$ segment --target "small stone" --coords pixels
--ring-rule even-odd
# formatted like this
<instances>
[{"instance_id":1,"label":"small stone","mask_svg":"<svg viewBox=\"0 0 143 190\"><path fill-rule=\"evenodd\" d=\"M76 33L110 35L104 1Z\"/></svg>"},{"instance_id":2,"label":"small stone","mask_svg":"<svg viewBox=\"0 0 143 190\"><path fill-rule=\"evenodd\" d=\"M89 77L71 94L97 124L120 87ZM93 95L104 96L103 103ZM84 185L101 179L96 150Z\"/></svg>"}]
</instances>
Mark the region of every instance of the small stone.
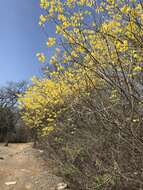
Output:
<instances>
[{"instance_id":1,"label":"small stone","mask_svg":"<svg viewBox=\"0 0 143 190\"><path fill-rule=\"evenodd\" d=\"M56 188L56 190L67 190L65 189L69 186L65 183L59 183Z\"/></svg>"},{"instance_id":2,"label":"small stone","mask_svg":"<svg viewBox=\"0 0 143 190\"><path fill-rule=\"evenodd\" d=\"M43 150L39 150L40 154L41 153L45 152Z\"/></svg>"},{"instance_id":3,"label":"small stone","mask_svg":"<svg viewBox=\"0 0 143 190\"><path fill-rule=\"evenodd\" d=\"M18 182L14 181L10 181L12 182L5 182L5 185L9 186L10 185L14 185Z\"/></svg>"}]
</instances>

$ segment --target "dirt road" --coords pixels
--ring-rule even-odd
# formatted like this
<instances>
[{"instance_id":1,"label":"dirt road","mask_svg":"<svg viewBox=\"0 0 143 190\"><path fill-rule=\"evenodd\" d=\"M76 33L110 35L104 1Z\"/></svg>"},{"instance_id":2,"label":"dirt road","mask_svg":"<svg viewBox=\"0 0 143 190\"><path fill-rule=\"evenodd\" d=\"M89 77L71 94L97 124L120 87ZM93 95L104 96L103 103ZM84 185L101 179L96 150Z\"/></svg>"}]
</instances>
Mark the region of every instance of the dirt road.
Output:
<instances>
[{"instance_id":1,"label":"dirt road","mask_svg":"<svg viewBox=\"0 0 143 190\"><path fill-rule=\"evenodd\" d=\"M47 163L41 157L41 151L36 149L32 149L32 144L28 143L29 144L10 144L9 147L4 147L1 143L0 146L0 190L55 190L55 186L62 181L61 180L61 179L56 176L55 176L51 173L50 168L48 171Z\"/></svg>"}]
</instances>

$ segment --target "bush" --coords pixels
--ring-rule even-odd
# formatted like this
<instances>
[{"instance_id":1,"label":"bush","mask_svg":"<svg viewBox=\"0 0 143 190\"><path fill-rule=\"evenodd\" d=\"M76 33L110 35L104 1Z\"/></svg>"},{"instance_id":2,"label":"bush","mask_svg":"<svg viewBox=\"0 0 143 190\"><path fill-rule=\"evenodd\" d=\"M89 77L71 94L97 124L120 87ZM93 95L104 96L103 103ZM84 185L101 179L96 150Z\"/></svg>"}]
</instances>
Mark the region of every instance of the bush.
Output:
<instances>
[{"instance_id":1,"label":"bush","mask_svg":"<svg viewBox=\"0 0 143 190\"><path fill-rule=\"evenodd\" d=\"M136 190L142 188L142 164L143 166L142 157L142 146L140 136L143 132L141 127L142 123L140 123L140 127L136 128L137 123L134 123L134 136L132 133L130 124L128 121L128 107L124 110L126 114L124 116L122 112L123 110L122 105L112 105L110 99L105 92L92 92L89 97L80 98L79 101L73 102L57 121L57 129L49 135L42 144L47 151L47 155L54 159L56 164L59 169L58 172L62 176L69 182L72 189L84 190L103 189L127 189ZM48 140L48 146L46 145Z\"/></svg>"}]
</instances>

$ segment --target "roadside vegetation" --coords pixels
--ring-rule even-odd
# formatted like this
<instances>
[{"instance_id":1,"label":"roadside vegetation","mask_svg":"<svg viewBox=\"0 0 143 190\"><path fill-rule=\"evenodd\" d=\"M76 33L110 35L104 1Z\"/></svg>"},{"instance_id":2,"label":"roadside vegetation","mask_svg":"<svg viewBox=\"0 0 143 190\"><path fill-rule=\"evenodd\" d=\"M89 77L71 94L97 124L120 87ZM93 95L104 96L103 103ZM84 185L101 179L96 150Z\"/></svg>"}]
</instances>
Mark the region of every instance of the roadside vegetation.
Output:
<instances>
[{"instance_id":1,"label":"roadside vegetation","mask_svg":"<svg viewBox=\"0 0 143 190\"><path fill-rule=\"evenodd\" d=\"M143 2L135 0L124 1L108 0L104 1L84 0L69 0L65 1L55 0L41 0L40 5L43 10L43 15L40 16L39 24L46 34L52 23L52 27L55 27L55 33L47 39L47 46L50 48L55 48L55 53L48 62L44 52L37 53L37 56L43 65L43 78L39 79L35 77L32 78L33 83L26 91L19 96L19 101L22 118L26 125L36 131L36 138L47 153L54 160L57 167L57 173L61 176L68 182L71 189L78 190L119 190L123 189L138 190L143 190L143 83Z\"/></svg>"}]
</instances>

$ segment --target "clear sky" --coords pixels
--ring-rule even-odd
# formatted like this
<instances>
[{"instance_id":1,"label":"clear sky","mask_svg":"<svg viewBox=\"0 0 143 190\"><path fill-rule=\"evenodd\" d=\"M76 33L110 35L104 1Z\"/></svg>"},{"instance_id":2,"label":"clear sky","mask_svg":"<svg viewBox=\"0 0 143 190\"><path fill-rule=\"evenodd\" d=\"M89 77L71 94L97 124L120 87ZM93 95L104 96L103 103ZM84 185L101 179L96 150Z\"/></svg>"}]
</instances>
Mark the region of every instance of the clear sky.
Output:
<instances>
[{"instance_id":1,"label":"clear sky","mask_svg":"<svg viewBox=\"0 0 143 190\"><path fill-rule=\"evenodd\" d=\"M49 57L51 52L46 48L46 37L43 32L41 28L38 26L39 16L41 12L39 5L39 0L0 0L0 86L5 85L6 82L10 81L14 81L27 80L34 75L40 76L41 74L40 68L40 64L35 56L37 52L42 51L48 51Z\"/></svg>"}]
</instances>

